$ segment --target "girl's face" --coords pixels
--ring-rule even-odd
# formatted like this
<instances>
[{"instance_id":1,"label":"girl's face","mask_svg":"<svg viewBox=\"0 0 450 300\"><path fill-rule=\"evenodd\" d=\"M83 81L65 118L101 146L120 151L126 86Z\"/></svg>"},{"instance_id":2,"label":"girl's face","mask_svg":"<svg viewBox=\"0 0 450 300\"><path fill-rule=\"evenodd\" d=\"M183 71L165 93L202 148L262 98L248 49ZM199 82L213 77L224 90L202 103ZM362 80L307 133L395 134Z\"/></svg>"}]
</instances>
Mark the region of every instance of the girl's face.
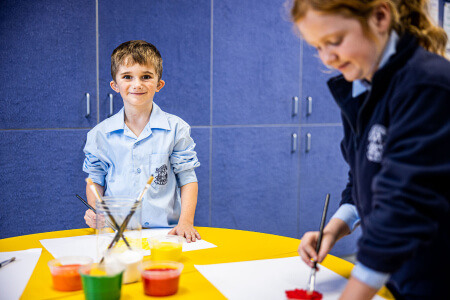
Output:
<instances>
[{"instance_id":1,"label":"girl's face","mask_svg":"<svg viewBox=\"0 0 450 300\"><path fill-rule=\"evenodd\" d=\"M305 16L296 24L306 42L316 48L321 59L324 64L341 72L347 81L353 81L359 79L366 79L370 81L373 75L376 70L389 36L389 23L384 14L386 7L383 7L381 15L377 9L376 9L368 21L369 29L373 33L376 40L371 39L364 34L363 29L358 20L341 16L336 14L326 14L310 9Z\"/></svg>"}]
</instances>

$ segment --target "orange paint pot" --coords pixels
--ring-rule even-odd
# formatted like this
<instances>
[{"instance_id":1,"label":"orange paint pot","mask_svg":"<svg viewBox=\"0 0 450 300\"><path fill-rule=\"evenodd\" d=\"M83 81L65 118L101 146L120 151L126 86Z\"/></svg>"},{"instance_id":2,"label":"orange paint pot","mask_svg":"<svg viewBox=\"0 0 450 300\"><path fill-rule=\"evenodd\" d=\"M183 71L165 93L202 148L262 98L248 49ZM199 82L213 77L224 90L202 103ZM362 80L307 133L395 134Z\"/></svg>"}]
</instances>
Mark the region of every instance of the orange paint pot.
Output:
<instances>
[{"instance_id":1,"label":"orange paint pot","mask_svg":"<svg viewBox=\"0 0 450 300\"><path fill-rule=\"evenodd\" d=\"M53 287L54 289L60 291L76 291L82 289L82 285L81 278L78 271L79 267L83 265L91 263L92 259L88 257L67 256L52 260L48 264L52 275Z\"/></svg>"},{"instance_id":2,"label":"orange paint pot","mask_svg":"<svg viewBox=\"0 0 450 300\"><path fill-rule=\"evenodd\" d=\"M155 261L144 261L141 266L141 273L144 290L144 294L151 296L167 296L172 295L177 293L179 285L179 281L181 272L183 268L183 264L177 262L165 261L153 262Z\"/></svg>"}]
</instances>

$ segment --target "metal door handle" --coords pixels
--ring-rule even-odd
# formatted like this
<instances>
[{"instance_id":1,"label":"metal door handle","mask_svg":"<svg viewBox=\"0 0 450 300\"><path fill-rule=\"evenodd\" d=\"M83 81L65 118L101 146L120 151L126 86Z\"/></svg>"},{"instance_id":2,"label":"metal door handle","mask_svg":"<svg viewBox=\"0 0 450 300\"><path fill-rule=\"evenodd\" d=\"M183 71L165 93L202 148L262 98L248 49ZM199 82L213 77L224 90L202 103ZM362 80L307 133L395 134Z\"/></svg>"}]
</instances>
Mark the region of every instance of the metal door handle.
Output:
<instances>
[{"instance_id":1,"label":"metal door handle","mask_svg":"<svg viewBox=\"0 0 450 300\"><path fill-rule=\"evenodd\" d=\"M312 134L308 133L306 135L306 147L305 152L309 152L311 149L311 135Z\"/></svg>"},{"instance_id":2,"label":"metal door handle","mask_svg":"<svg viewBox=\"0 0 450 300\"><path fill-rule=\"evenodd\" d=\"M291 137L292 142L291 147L291 152L296 152L297 148L297 134L295 133L293 133Z\"/></svg>"},{"instance_id":3,"label":"metal door handle","mask_svg":"<svg viewBox=\"0 0 450 300\"><path fill-rule=\"evenodd\" d=\"M86 107L87 105L86 114L85 116L86 118L90 116L90 95L89 93L85 93L86 99Z\"/></svg>"},{"instance_id":4,"label":"metal door handle","mask_svg":"<svg viewBox=\"0 0 450 300\"><path fill-rule=\"evenodd\" d=\"M313 101L312 97L308 96L307 99L307 116L310 116L312 113L312 99Z\"/></svg>"},{"instance_id":5,"label":"metal door handle","mask_svg":"<svg viewBox=\"0 0 450 300\"><path fill-rule=\"evenodd\" d=\"M296 116L298 113L298 105L299 101L297 100L299 100L297 96L296 96L292 98L293 101L292 116Z\"/></svg>"},{"instance_id":6,"label":"metal door handle","mask_svg":"<svg viewBox=\"0 0 450 300\"><path fill-rule=\"evenodd\" d=\"M109 113L108 117L111 117L113 114L113 94L110 93L108 94L109 98Z\"/></svg>"}]
</instances>

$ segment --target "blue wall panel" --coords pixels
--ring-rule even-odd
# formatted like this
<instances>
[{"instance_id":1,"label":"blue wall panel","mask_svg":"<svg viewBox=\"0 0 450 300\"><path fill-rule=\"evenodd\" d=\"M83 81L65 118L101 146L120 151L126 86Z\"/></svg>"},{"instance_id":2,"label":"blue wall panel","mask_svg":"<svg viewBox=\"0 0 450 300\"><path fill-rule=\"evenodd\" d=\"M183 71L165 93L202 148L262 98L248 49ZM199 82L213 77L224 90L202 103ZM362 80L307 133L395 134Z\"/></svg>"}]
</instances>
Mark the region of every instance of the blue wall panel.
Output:
<instances>
[{"instance_id":1,"label":"blue wall panel","mask_svg":"<svg viewBox=\"0 0 450 300\"><path fill-rule=\"evenodd\" d=\"M339 109L336 103L333 99L327 85L327 80L331 77L338 75L337 71L332 71L323 64L318 56L316 49L308 45L306 42L302 41L302 86L301 109L301 124L324 123L340 123L341 121ZM312 97L312 113L307 116L307 97Z\"/></svg>"},{"instance_id":2,"label":"blue wall panel","mask_svg":"<svg viewBox=\"0 0 450 300\"><path fill-rule=\"evenodd\" d=\"M119 44L131 40L143 39L155 45L161 53L163 60L163 79L167 85L155 96L154 100L163 110L179 116L191 125L209 125L210 121L210 51L211 9L210 0L203 0L195 1L195 5L190 1L146 1L126 2L119 0L110 1L99 1L99 38L100 92L101 120L107 117L109 110L108 93L114 94L114 103L116 112L124 105L121 97L112 90L109 84L111 80L110 69L110 56L112 52Z\"/></svg>"},{"instance_id":3,"label":"blue wall panel","mask_svg":"<svg viewBox=\"0 0 450 300\"><path fill-rule=\"evenodd\" d=\"M300 147L301 151L300 184L300 192L299 221L300 227L299 238L307 231L318 231L327 192L331 195L327 218L328 221L337 209L341 199L341 192L346 187L347 179L348 167L341 154L340 149L340 142L343 136L343 131L342 126L316 126L312 127L302 127L301 132ZM337 255L342 255L356 252L356 239L360 236L356 233L337 243L331 253ZM305 138L307 133L311 133L311 148L309 152L305 152Z\"/></svg>"},{"instance_id":4,"label":"blue wall panel","mask_svg":"<svg viewBox=\"0 0 450 300\"><path fill-rule=\"evenodd\" d=\"M87 130L25 130L23 131L0 131L0 185L2 189L0 196L0 238L42 232L86 227L83 217L86 208L75 196L76 192L85 198L85 174L82 170L84 155L82 150L84 146Z\"/></svg>"},{"instance_id":5,"label":"blue wall panel","mask_svg":"<svg viewBox=\"0 0 450 300\"><path fill-rule=\"evenodd\" d=\"M316 230L322 208L325 190L332 191L333 204L329 216L337 206L345 166L341 164L339 150L330 147L342 133L332 126L320 127L319 123L340 123L339 112L326 87L327 75L313 49L303 44L294 31L284 0L241 1L237 0L219 1L204 0L194 1L98 1L98 26L99 49L96 53L95 0L67 1L49 0L44 4L34 1L1 1L0 6L0 59L2 90L5 96L1 106L0 128L28 130L0 130L0 182L1 186L0 237L55 230L85 227L83 206L74 196L75 192L85 197L84 173L80 170L84 157L82 150L88 129L97 123L96 54L99 60L99 113L101 121L109 115L109 93L114 94L114 113L123 106L122 98L110 89L110 54L120 43L133 39L144 39L156 45L163 57L165 87L155 97L155 102L168 112L179 116L193 126L192 133L201 165L196 171L199 181L199 192L195 226L214 226L258 231L296 237L307 230ZM308 129L313 133L313 150L304 154L303 136ZM302 128L298 152L291 153L291 136ZM85 92L91 93L91 118L85 118ZM300 114L292 117L292 99L295 95L300 97ZM306 96L313 96L313 115L306 117ZM315 151L318 144L330 151ZM346 252L349 248L338 248L337 252Z\"/></svg>"},{"instance_id":6,"label":"blue wall panel","mask_svg":"<svg viewBox=\"0 0 450 300\"><path fill-rule=\"evenodd\" d=\"M242 128L213 128L212 183L212 226L255 231L283 235L293 237L297 237L298 175L298 152L291 153L291 133L297 133L298 129L294 127L262 128L240 127Z\"/></svg>"},{"instance_id":7,"label":"blue wall panel","mask_svg":"<svg viewBox=\"0 0 450 300\"><path fill-rule=\"evenodd\" d=\"M292 117L292 97L299 96L300 88L300 40L295 36L284 5L285 0L242 1L238 0L214 1L213 52L213 125L248 124L275 124L298 123L298 117Z\"/></svg>"},{"instance_id":8,"label":"blue wall panel","mask_svg":"<svg viewBox=\"0 0 450 300\"><path fill-rule=\"evenodd\" d=\"M69 0L47 1L0 1L0 78L2 93L0 121L0 128L51 128L88 127L96 124L96 107L93 102L91 108L93 118L85 118L86 110L85 92L91 93L91 99L95 100L96 73L95 62L96 51L95 40L95 2L91 0L69 1Z\"/></svg>"},{"instance_id":9,"label":"blue wall panel","mask_svg":"<svg viewBox=\"0 0 450 300\"><path fill-rule=\"evenodd\" d=\"M209 182L210 164L209 160L210 139L210 128L192 128L191 135L196 145L195 151L197 152L197 156L201 165L196 169L196 173L199 184L199 190L197 206L194 222L195 226L209 226L210 212L210 191Z\"/></svg>"}]
</instances>

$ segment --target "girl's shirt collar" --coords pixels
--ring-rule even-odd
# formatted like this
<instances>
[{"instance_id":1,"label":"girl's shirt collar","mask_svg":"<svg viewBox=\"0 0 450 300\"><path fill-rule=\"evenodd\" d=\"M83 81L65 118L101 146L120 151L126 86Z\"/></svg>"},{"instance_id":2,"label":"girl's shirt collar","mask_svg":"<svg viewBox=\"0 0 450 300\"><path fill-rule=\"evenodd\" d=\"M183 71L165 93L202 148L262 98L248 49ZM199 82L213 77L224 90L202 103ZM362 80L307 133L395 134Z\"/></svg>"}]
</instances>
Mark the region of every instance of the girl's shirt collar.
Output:
<instances>
[{"instance_id":1,"label":"girl's shirt collar","mask_svg":"<svg viewBox=\"0 0 450 300\"><path fill-rule=\"evenodd\" d=\"M379 65L378 69L381 69L396 52L396 46L398 42L399 37L396 31L392 30L387 44L383 52ZM358 80L353 81L352 86L352 97L355 98L367 91L370 91L371 87L371 83L364 79Z\"/></svg>"}]
</instances>

